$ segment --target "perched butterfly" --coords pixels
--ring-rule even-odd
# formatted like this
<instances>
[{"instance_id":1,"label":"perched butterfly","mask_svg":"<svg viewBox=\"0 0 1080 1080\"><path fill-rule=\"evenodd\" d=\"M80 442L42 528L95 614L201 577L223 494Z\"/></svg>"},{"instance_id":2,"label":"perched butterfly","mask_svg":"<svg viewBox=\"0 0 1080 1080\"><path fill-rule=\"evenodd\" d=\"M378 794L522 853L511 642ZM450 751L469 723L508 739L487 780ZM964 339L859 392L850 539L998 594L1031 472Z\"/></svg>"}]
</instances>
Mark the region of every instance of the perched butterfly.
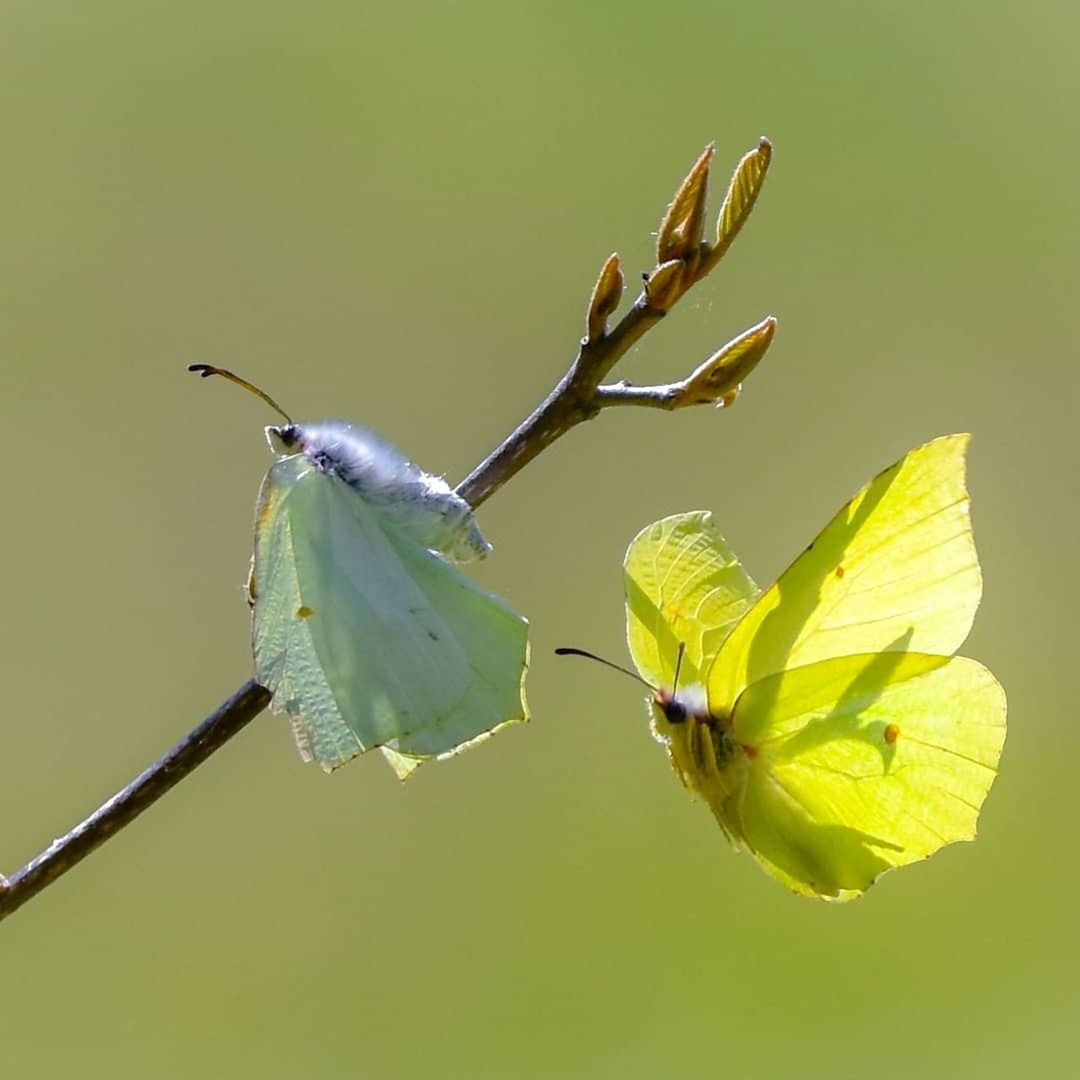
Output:
<instances>
[{"instance_id":1,"label":"perched butterfly","mask_svg":"<svg viewBox=\"0 0 1080 1080\"><path fill-rule=\"evenodd\" d=\"M990 672L973 660L952 656L969 632L981 595L981 576L972 537L963 467L968 436L955 434L918 447L876 477L834 518L772 587L761 593L704 512L673 515L646 528L631 543L624 561L629 649L644 682L650 685L654 735L666 746L675 771L689 791L705 800L734 847L749 850L765 870L797 893L834 901L855 898L887 870L924 858L950 842L974 839L979 810L992 783L1005 737L1006 696Z\"/></svg>"},{"instance_id":2,"label":"perched butterfly","mask_svg":"<svg viewBox=\"0 0 1080 1080\"><path fill-rule=\"evenodd\" d=\"M339 421L297 425L261 390L230 372L207 365L190 366L203 376L219 374L260 396L285 418L286 424L266 427L267 439L279 458L265 476L257 505L254 554L249 581L256 679L271 691L273 710L288 715L302 757L330 770L368 749L379 747L402 779L424 760L450 755L508 723L528 720L523 685L528 661L527 622L498 598L484 591L450 564L484 556L491 551L465 501L444 482L412 465L397 449L364 428Z\"/></svg>"}]
</instances>

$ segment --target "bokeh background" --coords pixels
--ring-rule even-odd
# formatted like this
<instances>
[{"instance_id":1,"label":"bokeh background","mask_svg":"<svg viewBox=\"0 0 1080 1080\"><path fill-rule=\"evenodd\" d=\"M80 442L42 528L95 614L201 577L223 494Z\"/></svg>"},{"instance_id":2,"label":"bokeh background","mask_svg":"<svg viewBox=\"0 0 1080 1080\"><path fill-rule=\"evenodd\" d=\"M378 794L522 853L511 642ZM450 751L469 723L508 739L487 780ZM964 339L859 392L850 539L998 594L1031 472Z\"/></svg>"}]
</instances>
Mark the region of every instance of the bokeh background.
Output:
<instances>
[{"instance_id":1,"label":"bokeh background","mask_svg":"<svg viewBox=\"0 0 1080 1080\"><path fill-rule=\"evenodd\" d=\"M618 249L631 276L650 265L652 234L675 186L706 141L716 140L719 181L763 132L776 143L775 164L754 217L720 269L627 357L617 373L638 383L679 377L729 337L771 312L781 320L774 348L731 412L617 410L576 431L518 476L480 514L498 555L477 574L533 620L532 723L401 786L375 756L329 777L299 763L283 722L265 715L124 834L0 927L0 1052L6 1073L36 1077L525 1077L1049 1075L1074 1061L1077 986L1076 653L1078 176L1079 9L1072 3L546 3L8 2L1 4L0 425L3 435L0 869L10 872L153 760L249 675L248 616L241 592L269 412L232 388L186 376L189 361L225 363L261 382L301 419L336 414L375 425L426 466L460 478L542 397L573 355L587 293L605 256ZM758 580L773 578L860 483L915 444L956 429L974 431L970 472L986 596L965 652L987 662L1009 690L1011 732L976 844L953 847L840 908L795 899L726 847L705 808L687 801L649 733L639 690L603 669L551 656L567 642L624 657L620 556L637 528L671 511L709 507Z\"/></svg>"}]
</instances>

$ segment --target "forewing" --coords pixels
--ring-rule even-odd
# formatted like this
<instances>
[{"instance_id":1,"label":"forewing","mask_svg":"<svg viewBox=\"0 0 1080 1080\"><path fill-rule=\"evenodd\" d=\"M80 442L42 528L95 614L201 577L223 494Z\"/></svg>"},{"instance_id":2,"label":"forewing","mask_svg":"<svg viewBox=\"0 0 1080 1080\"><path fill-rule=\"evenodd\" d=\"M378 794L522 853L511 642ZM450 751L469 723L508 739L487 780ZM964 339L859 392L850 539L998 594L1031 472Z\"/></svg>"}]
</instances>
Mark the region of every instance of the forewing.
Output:
<instances>
[{"instance_id":1,"label":"forewing","mask_svg":"<svg viewBox=\"0 0 1080 1080\"><path fill-rule=\"evenodd\" d=\"M628 645L635 664L644 679L655 687L671 687L679 644L686 645L679 684L701 683L703 672L734 625L760 592L713 524L711 513L699 511L670 516L647 527L632 540L624 560Z\"/></svg>"},{"instance_id":2,"label":"forewing","mask_svg":"<svg viewBox=\"0 0 1080 1080\"><path fill-rule=\"evenodd\" d=\"M452 629L408 571L364 500L335 478L316 471L299 456L279 461L268 473L259 499L254 562L254 647L257 679L273 692L275 708L290 715L301 751L330 769L362 751L409 734L451 711L467 690L473 673Z\"/></svg>"},{"instance_id":3,"label":"forewing","mask_svg":"<svg viewBox=\"0 0 1080 1080\"><path fill-rule=\"evenodd\" d=\"M891 650L952 655L968 634L981 594L981 576L972 536L964 464L968 435L952 435L924 444L881 473L845 506L775 584L762 595L729 636L708 678L709 702L714 711L726 711L744 687L777 672L834 657Z\"/></svg>"},{"instance_id":4,"label":"forewing","mask_svg":"<svg viewBox=\"0 0 1080 1080\"><path fill-rule=\"evenodd\" d=\"M748 749L749 768L740 810L745 841L765 868L798 892L827 899L849 899L865 890L883 871L924 858L950 842L974 839L979 811L994 778L1006 731L1004 692L990 672L972 659L886 652L824 661L757 681L738 698L733 715L734 737Z\"/></svg>"}]
</instances>

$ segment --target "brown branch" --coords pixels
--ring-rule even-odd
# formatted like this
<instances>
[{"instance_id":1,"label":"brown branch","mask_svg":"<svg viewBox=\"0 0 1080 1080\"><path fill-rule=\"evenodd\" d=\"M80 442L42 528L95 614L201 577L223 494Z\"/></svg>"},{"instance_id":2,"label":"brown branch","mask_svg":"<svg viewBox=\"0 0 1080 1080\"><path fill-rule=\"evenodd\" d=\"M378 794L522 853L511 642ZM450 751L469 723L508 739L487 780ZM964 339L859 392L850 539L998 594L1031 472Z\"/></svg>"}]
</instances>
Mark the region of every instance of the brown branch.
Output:
<instances>
[{"instance_id":1,"label":"brown branch","mask_svg":"<svg viewBox=\"0 0 1080 1080\"><path fill-rule=\"evenodd\" d=\"M596 341L582 340L575 362L540 406L487 458L458 486L457 491L474 509L557 439L579 423L596 415L602 407L596 396L597 386L621 356L653 325L663 317L663 312L652 310L639 299L611 334Z\"/></svg>"},{"instance_id":2,"label":"brown branch","mask_svg":"<svg viewBox=\"0 0 1080 1080\"><path fill-rule=\"evenodd\" d=\"M565 432L610 406L633 404L671 409L702 403L731 404L742 381L758 363L771 342L776 323L771 317L735 338L679 383L635 389L624 384L600 385L618 361L663 316L679 298L713 268L749 215L771 159L771 146L764 140L738 164L721 209L715 246L703 241L704 205L712 147L700 156L667 209L658 236L658 266L646 278L642 294L610 332L605 323L622 298L623 280L617 256L610 256L602 269L587 308L586 331L573 364L542 404L459 485L456 491L476 508ZM270 704L270 692L251 679L176 746L80 823L7 879L0 876L0 920L12 913L128 824L208 758Z\"/></svg>"},{"instance_id":3,"label":"brown branch","mask_svg":"<svg viewBox=\"0 0 1080 1080\"><path fill-rule=\"evenodd\" d=\"M75 865L160 798L244 727L269 704L270 694L265 688L250 680L165 755L143 772L81 823L53 843L23 867L0 888L0 918L7 916Z\"/></svg>"}]
</instances>

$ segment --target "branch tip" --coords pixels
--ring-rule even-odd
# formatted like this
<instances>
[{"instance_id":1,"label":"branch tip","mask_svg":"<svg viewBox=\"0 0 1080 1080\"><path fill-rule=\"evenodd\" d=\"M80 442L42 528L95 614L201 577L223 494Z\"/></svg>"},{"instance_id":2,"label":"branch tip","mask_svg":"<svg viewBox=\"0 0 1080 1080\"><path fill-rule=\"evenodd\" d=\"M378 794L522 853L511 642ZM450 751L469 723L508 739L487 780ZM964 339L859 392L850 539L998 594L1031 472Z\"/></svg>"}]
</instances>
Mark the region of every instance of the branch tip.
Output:
<instances>
[{"instance_id":1,"label":"branch tip","mask_svg":"<svg viewBox=\"0 0 1080 1080\"><path fill-rule=\"evenodd\" d=\"M715 144L710 143L704 149L677 190L663 217L657 236L657 263L662 264L672 259L690 259L696 254L702 240L710 164L715 151Z\"/></svg>"},{"instance_id":2,"label":"branch tip","mask_svg":"<svg viewBox=\"0 0 1080 1080\"><path fill-rule=\"evenodd\" d=\"M707 273L723 256L749 217L763 185L772 157L773 150L771 142L763 136L759 140L758 146L744 155L737 165L728 186L718 217L715 242L701 273Z\"/></svg>"},{"instance_id":3,"label":"branch tip","mask_svg":"<svg viewBox=\"0 0 1080 1080\"><path fill-rule=\"evenodd\" d=\"M773 339L777 324L775 317L769 316L719 349L705 361L683 382L680 405L718 403L722 406L730 406L735 399L725 400L730 394L737 394L742 383L762 360Z\"/></svg>"}]
</instances>

